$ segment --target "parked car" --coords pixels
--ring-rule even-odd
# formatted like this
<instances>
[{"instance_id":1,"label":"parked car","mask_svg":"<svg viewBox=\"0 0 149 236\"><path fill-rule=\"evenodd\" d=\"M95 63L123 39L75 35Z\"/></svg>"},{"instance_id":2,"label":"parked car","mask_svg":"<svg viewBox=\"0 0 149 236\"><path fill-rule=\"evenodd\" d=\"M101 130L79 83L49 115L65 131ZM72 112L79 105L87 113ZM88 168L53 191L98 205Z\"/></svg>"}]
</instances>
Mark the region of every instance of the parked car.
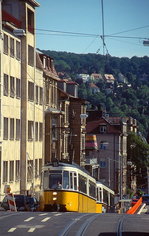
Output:
<instances>
[{"instance_id":1,"label":"parked car","mask_svg":"<svg viewBox=\"0 0 149 236\"><path fill-rule=\"evenodd\" d=\"M15 194L14 196L15 200L15 204L16 204L17 211L37 211L39 206L39 204L38 200L34 197L29 196L20 194ZM5 196L1 204L1 208L2 206L5 210L9 210L9 207L7 197Z\"/></svg>"}]
</instances>

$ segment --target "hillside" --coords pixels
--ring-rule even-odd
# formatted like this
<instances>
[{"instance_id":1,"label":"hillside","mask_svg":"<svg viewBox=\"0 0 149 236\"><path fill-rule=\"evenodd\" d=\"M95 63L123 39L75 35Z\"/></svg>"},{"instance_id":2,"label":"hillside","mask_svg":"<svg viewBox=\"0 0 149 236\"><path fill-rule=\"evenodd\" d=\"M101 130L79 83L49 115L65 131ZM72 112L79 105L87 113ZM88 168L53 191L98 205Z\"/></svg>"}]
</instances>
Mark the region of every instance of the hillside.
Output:
<instances>
[{"instance_id":1,"label":"hillside","mask_svg":"<svg viewBox=\"0 0 149 236\"><path fill-rule=\"evenodd\" d=\"M140 130L147 138L149 127L149 57L146 56L141 58L137 57L127 58L121 58L108 56L104 56L96 54L79 54L63 52L50 51L46 51L42 50L42 52L54 58L55 67L58 72L64 72L66 76L70 77L74 80L79 83L79 93L80 97L84 98L89 101L94 105L99 106L106 110L110 114L122 116L130 116L138 120ZM81 80L77 78L77 74L81 74L83 73L90 74L94 73L107 74L111 74L115 77L116 81L112 86L102 81L96 81L96 85L101 91L93 95L90 90L90 82L85 83ZM120 76L125 78L125 83L120 82Z\"/></svg>"}]
</instances>

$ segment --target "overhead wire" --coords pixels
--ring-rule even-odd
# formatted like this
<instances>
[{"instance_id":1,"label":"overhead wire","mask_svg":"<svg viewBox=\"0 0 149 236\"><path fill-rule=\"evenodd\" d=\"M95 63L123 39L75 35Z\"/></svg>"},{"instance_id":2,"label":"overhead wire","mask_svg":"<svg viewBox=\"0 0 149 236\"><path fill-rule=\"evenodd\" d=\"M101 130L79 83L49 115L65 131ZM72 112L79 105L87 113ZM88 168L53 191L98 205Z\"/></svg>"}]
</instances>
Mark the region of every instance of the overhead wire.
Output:
<instances>
[{"instance_id":1,"label":"overhead wire","mask_svg":"<svg viewBox=\"0 0 149 236\"><path fill-rule=\"evenodd\" d=\"M43 35L58 36L62 36L79 37L93 37L97 38L99 37L103 42L103 35L97 34L84 33L78 32L63 31L57 30L41 29L37 29L39 28L35 29L36 31L49 32L50 32L49 34L41 33L36 32L37 35ZM131 39L148 40L149 38L149 37L133 36L128 36L124 35L122 36L117 34L120 34L129 32L145 28L149 28L149 25L147 25L145 26L139 27L126 30L110 34L104 34L104 37L107 38L126 38ZM105 45L105 42L104 43Z\"/></svg>"}]
</instances>

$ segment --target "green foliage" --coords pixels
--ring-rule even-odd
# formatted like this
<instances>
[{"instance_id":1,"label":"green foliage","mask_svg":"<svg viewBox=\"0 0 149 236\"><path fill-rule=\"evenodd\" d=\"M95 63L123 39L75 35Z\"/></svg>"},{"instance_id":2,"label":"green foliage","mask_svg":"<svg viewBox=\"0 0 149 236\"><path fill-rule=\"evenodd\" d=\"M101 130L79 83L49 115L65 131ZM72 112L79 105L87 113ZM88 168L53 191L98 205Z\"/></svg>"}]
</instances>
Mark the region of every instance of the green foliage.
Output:
<instances>
[{"instance_id":1,"label":"green foliage","mask_svg":"<svg viewBox=\"0 0 149 236\"><path fill-rule=\"evenodd\" d=\"M143 137L135 134L135 133L131 133L128 135L127 144L127 148L128 160L132 161L134 165L138 168L136 169L142 168L146 166L149 166L149 144L145 142L146 141L142 138Z\"/></svg>"}]
</instances>

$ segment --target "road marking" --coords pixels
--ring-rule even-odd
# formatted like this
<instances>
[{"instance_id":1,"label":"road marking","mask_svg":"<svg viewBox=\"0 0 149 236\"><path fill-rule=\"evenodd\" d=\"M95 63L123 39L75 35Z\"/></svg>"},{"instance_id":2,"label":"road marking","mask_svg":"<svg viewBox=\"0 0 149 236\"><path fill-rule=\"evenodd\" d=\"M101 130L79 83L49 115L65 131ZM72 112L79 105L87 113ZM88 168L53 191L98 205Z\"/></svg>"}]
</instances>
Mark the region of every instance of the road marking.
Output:
<instances>
[{"instance_id":1,"label":"road marking","mask_svg":"<svg viewBox=\"0 0 149 236\"><path fill-rule=\"evenodd\" d=\"M27 222L32 220L33 219L35 218L33 217L31 217L23 221Z\"/></svg>"},{"instance_id":2,"label":"road marking","mask_svg":"<svg viewBox=\"0 0 149 236\"><path fill-rule=\"evenodd\" d=\"M45 222L49 220L51 217L47 217L42 220L41 221L41 222Z\"/></svg>"},{"instance_id":3,"label":"road marking","mask_svg":"<svg viewBox=\"0 0 149 236\"><path fill-rule=\"evenodd\" d=\"M35 232L33 231L37 228L31 228L27 231L30 232Z\"/></svg>"},{"instance_id":4,"label":"road marking","mask_svg":"<svg viewBox=\"0 0 149 236\"><path fill-rule=\"evenodd\" d=\"M39 216L49 215L47 214L49 213L41 213L43 214L39 214Z\"/></svg>"},{"instance_id":5,"label":"road marking","mask_svg":"<svg viewBox=\"0 0 149 236\"><path fill-rule=\"evenodd\" d=\"M11 228L7 231L9 232L13 232L17 229L15 228Z\"/></svg>"},{"instance_id":6,"label":"road marking","mask_svg":"<svg viewBox=\"0 0 149 236\"><path fill-rule=\"evenodd\" d=\"M63 215L61 214L63 213L59 213L55 214L55 216Z\"/></svg>"}]
</instances>

